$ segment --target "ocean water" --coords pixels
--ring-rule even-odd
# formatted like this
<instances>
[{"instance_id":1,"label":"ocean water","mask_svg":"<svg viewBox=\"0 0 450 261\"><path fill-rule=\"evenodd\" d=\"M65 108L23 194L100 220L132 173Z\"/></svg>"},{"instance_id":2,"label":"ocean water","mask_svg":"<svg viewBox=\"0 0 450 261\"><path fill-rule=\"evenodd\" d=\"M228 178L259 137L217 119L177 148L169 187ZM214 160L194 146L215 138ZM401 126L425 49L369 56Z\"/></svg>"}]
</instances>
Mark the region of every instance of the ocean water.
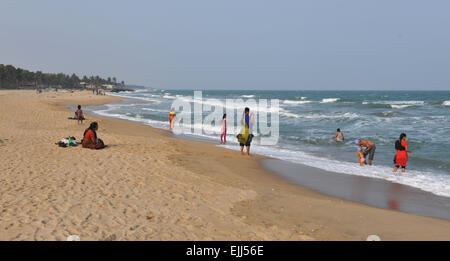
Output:
<instances>
[{"instance_id":1,"label":"ocean water","mask_svg":"<svg viewBox=\"0 0 450 261\"><path fill-rule=\"evenodd\" d=\"M256 136L252 152L345 174L366 176L408 185L440 195L450 197L450 91L249 91L202 91L204 105L218 105L217 101L209 101L205 99L242 99L246 101L250 99L279 99L279 139L276 145L268 146L258 145L258 128L255 132ZM100 115L134 121L154 127L168 129L168 114L173 102L177 99L193 102L194 90L173 90L139 89L134 92L125 92L112 94L130 99L123 102L94 108L94 112ZM394 143L402 132L406 132L410 150L415 151L414 155L410 154L406 174L393 174ZM373 166L360 167L357 161L354 140L358 139L371 139L376 145L376 152ZM219 145L231 149L239 150L235 136L241 126L228 126L227 145ZM221 136L210 132L220 130L220 124L215 127L207 127L200 133L194 134L218 143ZM345 135L345 142L339 143L331 140L338 127ZM238 105L232 108L236 110L236 120L240 120L244 105ZM273 111L269 108L261 111ZM203 126L193 125L197 129ZM205 111L204 116L210 113ZM228 119L229 125L232 120Z\"/></svg>"}]
</instances>

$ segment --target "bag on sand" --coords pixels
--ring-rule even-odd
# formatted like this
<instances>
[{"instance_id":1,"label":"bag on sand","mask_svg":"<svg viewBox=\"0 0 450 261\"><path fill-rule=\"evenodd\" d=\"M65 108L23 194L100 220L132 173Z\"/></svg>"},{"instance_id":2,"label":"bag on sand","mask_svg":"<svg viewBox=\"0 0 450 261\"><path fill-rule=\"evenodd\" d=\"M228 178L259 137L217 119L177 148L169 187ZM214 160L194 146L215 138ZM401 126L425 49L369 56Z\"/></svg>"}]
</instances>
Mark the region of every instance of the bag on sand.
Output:
<instances>
[{"instance_id":1,"label":"bag on sand","mask_svg":"<svg viewBox=\"0 0 450 261\"><path fill-rule=\"evenodd\" d=\"M78 146L78 143L76 142L76 138L72 136L71 136L62 139L54 144L58 145L60 147L74 146Z\"/></svg>"}]
</instances>

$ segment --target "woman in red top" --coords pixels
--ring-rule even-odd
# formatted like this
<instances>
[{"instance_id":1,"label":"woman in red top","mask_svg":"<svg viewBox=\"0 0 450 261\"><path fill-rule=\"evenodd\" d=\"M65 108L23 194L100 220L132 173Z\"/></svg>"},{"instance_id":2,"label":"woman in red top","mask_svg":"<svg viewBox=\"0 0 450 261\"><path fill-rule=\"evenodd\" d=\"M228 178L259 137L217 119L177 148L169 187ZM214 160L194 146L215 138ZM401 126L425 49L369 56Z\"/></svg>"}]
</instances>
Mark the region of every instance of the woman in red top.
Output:
<instances>
[{"instance_id":1,"label":"woman in red top","mask_svg":"<svg viewBox=\"0 0 450 261\"><path fill-rule=\"evenodd\" d=\"M85 130L83 137L84 135L84 137L82 141L82 147L84 148L97 149L101 149L105 147L104 143L101 139L97 139L97 136L96 131L98 130L98 126L97 122L92 122L89 127L89 128Z\"/></svg>"},{"instance_id":2,"label":"woman in red top","mask_svg":"<svg viewBox=\"0 0 450 261\"><path fill-rule=\"evenodd\" d=\"M394 168L393 172L396 172L399 167L401 166L403 174L405 172L406 164L407 166L408 156L407 152L408 153L414 154L415 153L409 150L408 149L408 143L406 140L406 134L402 133L398 141L396 141L396 147L397 153L395 158L395 162L396 166Z\"/></svg>"}]
</instances>

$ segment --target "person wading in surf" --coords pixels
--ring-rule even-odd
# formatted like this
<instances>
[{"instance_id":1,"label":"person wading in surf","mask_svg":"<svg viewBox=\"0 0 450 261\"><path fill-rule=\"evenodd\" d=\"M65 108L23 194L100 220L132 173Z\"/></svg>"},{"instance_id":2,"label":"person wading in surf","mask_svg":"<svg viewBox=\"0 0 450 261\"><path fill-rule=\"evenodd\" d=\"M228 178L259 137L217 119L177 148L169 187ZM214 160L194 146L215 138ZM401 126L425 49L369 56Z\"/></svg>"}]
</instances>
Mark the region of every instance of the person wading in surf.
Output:
<instances>
[{"instance_id":1,"label":"person wading in surf","mask_svg":"<svg viewBox=\"0 0 450 261\"><path fill-rule=\"evenodd\" d=\"M336 133L334 137L331 139L335 139L337 142L341 142L344 141L344 136L340 129L341 128L338 128Z\"/></svg>"},{"instance_id":2,"label":"person wading in surf","mask_svg":"<svg viewBox=\"0 0 450 261\"><path fill-rule=\"evenodd\" d=\"M408 148L408 143L406 140L406 135L407 134L403 133L400 136L399 140L397 140L395 144L395 148L397 152L395 157L394 160L395 166L393 172L396 172L399 167L403 168L402 169L402 174L403 172L404 174L408 159L408 153L414 154L414 152L410 151Z\"/></svg>"}]
</instances>

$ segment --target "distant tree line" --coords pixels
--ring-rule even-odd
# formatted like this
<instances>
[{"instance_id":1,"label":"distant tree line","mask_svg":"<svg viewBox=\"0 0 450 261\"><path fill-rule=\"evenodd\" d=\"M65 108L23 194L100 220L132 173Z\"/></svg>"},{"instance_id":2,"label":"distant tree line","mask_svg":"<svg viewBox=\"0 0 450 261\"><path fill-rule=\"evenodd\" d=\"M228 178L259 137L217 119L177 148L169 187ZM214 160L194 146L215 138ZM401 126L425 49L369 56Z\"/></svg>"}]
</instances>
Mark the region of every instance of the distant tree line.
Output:
<instances>
[{"instance_id":1,"label":"distant tree line","mask_svg":"<svg viewBox=\"0 0 450 261\"><path fill-rule=\"evenodd\" d=\"M86 88L86 86L94 86L99 89L103 85L111 85L124 87L125 85L124 80L118 83L115 77L108 77L106 80L98 76L89 76L91 77L84 76L80 79L76 74L68 75L61 73L44 73L40 71L33 72L23 69L15 67L11 65L6 65L0 64L0 89L34 88L45 88L49 87L71 89L79 89Z\"/></svg>"}]
</instances>

